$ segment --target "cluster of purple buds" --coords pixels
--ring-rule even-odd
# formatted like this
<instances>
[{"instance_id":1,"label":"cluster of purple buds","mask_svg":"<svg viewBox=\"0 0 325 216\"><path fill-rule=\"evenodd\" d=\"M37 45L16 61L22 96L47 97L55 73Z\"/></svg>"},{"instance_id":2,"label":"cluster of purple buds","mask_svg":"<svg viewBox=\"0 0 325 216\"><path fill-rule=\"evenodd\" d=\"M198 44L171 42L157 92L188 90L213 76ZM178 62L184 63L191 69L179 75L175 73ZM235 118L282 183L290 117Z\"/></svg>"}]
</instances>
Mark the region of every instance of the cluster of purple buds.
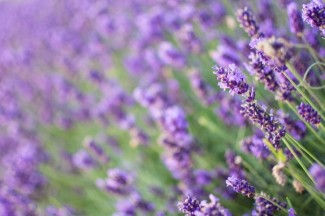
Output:
<instances>
[{"instance_id":1,"label":"cluster of purple buds","mask_svg":"<svg viewBox=\"0 0 325 216\"><path fill-rule=\"evenodd\" d=\"M234 65L230 65L229 68L219 68L215 66L214 69L215 69L214 74L216 74L219 86L224 89L230 89L230 93L233 95L234 93L245 96L245 99L243 100L241 112L243 116L247 117L251 122L258 125L265 133L267 139L273 144L276 149L280 149L280 141L285 134L285 130L282 125L278 122L277 118L273 115L272 111L269 113L267 112L266 107L260 107L255 100L255 93L254 89L249 90L249 86L246 81L244 76L240 70Z\"/></svg>"},{"instance_id":2,"label":"cluster of purple buds","mask_svg":"<svg viewBox=\"0 0 325 216\"><path fill-rule=\"evenodd\" d=\"M218 82L219 81L218 85L223 89L229 89L230 94L232 95L237 94L242 95L240 94L245 94L248 90L249 87L247 83L246 84L246 79L244 75L239 69L236 65L232 64L227 68L214 66L213 69L214 69L214 73L217 77Z\"/></svg>"},{"instance_id":3,"label":"cluster of purple buds","mask_svg":"<svg viewBox=\"0 0 325 216\"><path fill-rule=\"evenodd\" d=\"M297 108L299 115L307 122L313 125L317 125L316 126L321 123L321 118L317 111L312 108L309 104L301 103Z\"/></svg>"},{"instance_id":4,"label":"cluster of purple buds","mask_svg":"<svg viewBox=\"0 0 325 216\"><path fill-rule=\"evenodd\" d=\"M266 65L277 70L279 70L285 67L285 63L292 57L292 46L286 39L282 38L277 38L273 36L274 37L268 38L261 38L257 39L254 41L252 41L251 46L257 50L258 52L262 53L264 58L265 58Z\"/></svg>"},{"instance_id":5,"label":"cluster of purple buds","mask_svg":"<svg viewBox=\"0 0 325 216\"><path fill-rule=\"evenodd\" d=\"M311 0L313 1L307 4L303 4L302 15L303 20L313 27L314 27L318 28L321 32L322 36L325 36L325 5L323 1L321 0Z\"/></svg>"},{"instance_id":6,"label":"cluster of purple buds","mask_svg":"<svg viewBox=\"0 0 325 216\"><path fill-rule=\"evenodd\" d=\"M325 168L321 166L318 164L314 164L310 167L309 172L314 179L315 180L316 188L323 193L325 193Z\"/></svg>"},{"instance_id":7,"label":"cluster of purple buds","mask_svg":"<svg viewBox=\"0 0 325 216\"><path fill-rule=\"evenodd\" d=\"M256 22L255 18L250 10L246 7L245 8L237 10L237 19L240 24L240 25L249 36L254 37L259 37L259 28Z\"/></svg>"},{"instance_id":8,"label":"cluster of purple buds","mask_svg":"<svg viewBox=\"0 0 325 216\"><path fill-rule=\"evenodd\" d=\"M237 177L232 176L230 177L228 177L228 179L226 181L227 186L229 186L235 191L238 193L242 193L241 194L250 198L253 198L255 195L255 188L251 185L245 180L236 178Z\"/></svg>"},{"instance_id":9,"label":"cluster of purple buds","mask_svg":"<svg viewBox=\"0 0 325 216\"><path fill-rule=\"evenodd\" d=\"M101 189L110 193L123 196L130 194L133 190L132 184L133 182L133 176L127 172L123 170L116 168L112 169L107 170L107 178L105 179L99 179L96 181L96 185Z\"/></svg>"},{"instance_id":10,"label":"cluster of purple buds","mask_svg":"<svg viewBox=\"0 0 325 216\"><path fill-rule=\"evenodd\" d=\"M243 115L250 119L253 123L258 125L265 133L266 138L271 142L276 149L280 149L280 141L285 135L286 131L284 127L279 123L278 119L274 116L272 110L269 114L266 110L266 107L262 107L256 103L253 99L255 98L254 93L252 93L250 97L246 98L243 104L242 105L242 109L241 111Z\"/></svg>"},{"instance_id":11,"label":"cluster of purple buds","mask_svg":"<svg viewBox=\"0 0 325 216\"><path fill-rule=\"evenodd\" d=\"M286 208L286 203L281 202L279 201L275 198L271 198L266 195L263 192L262 194L257 196L255 199L255 208L252 213L252 216L269 216L274 215L275 212L280 210L280 205L282 208ZM268 201L271 200L272 202ZM277 205L273 204L276 203Z\"/></svg>"},{"instance_id":12,"label":"cluster of purple buds","mask_svg":"<svg viewBox=\"0 0 325 216\"><path fill-rule=\"evenodd\" d=\"M258 81L262 82L264 84L265 88L273 92L277 90L278 86L278 84L275 78L274 71L269 67L265 66L265 65L261 59L261 56L255 51L256 52L251 52L249 56L249 64L247 67L252 75L255 75Z\"/></svg>"},{"instance_id":13,"label":"cluster of purple buds","mask_svg":"<svg viewBox=\"0 0 325 216\"><path fill-rule=\"evenodd\" d=\"M211 194L209 195L210 203L205 200L201 201L201 202L194 197L188 195L184 202L180 202L178 203L178 207L180 212L185 213L186 216L232 216L228 209L224 208L220 203L218 198Z\"/></svg>"}]
</instances>

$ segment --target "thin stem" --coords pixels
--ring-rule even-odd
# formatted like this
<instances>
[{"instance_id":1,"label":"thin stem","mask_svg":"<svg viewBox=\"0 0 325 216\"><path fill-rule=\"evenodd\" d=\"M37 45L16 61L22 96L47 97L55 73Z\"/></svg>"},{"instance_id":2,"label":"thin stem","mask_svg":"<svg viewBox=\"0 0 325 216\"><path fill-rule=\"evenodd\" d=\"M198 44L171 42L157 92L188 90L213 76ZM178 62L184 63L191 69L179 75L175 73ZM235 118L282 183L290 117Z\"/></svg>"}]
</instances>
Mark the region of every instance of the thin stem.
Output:
<instances>
[{"instance_id":1,"label":"thin stem","mask_svg":"<svg viewBox=\"0 0 325 216\"><path fill-rule=\"evenodd\" d=\"M311 64L306 71L303 77L303 81L306 81L307 77L309 74L309 73L313 67L320 64L324 66L325 66L325 63L320 62L316 62L312 64ZM298 87L300 85L299 83Z\"/></svg>"},{"instance_id":2,"label":"thin stem","mask_svg":"<svg viewBox=\"0 0 325 216\"><path fill-rule=\"evenodd\" d=\"M288 68L303 86L307 91L317 102L321 107L324 111L325 110L325 106L323 104L319 99L308 87L305 82L304 83L301 77L293 66L289 63L286 64L286 65ZM321 112L314 103L310 100L306 94L299 90L298 89L297 85L292 81L291 78L284 73L287 78L290 79L289 81L293 83L294 87L298 90L310 105L322 115ZM324 119L325 119L323 115L322 117Z\"/></svg>"},{"instance_id":3,"label":"thin stem","mask_svg":"<svg viewBox=\"0 0 325 216\"><path fill-rule=\"evenodd\" d=\"M288 134L286 135L300 148L306 153L315 161L320 164L324 169L325 167L325 165L319 160L311 153L304 147L291 136Z\"/></svg>"},{"instance_id":4,"label":"thin stem","mask_svg":"<svg viewBox=\"0 0 325 216\"><path fill-rule=\"evenodd\" d=\"M315 182L313 178L310 174L305 166L295 152L292 148L287 141L285 137L282 139L285 144L290 151L294 156L296 160L297 160L299 164L307 175L312 181L315 185Z\"/></svg>"},{"instance_id":5,"label":"thin stem","mask_svg":"<svg viewBox=\"0 0 325 216\"><path fill-rule=\"evenodd\" d=\"M314 109L318 112L321 116L324 121L325 117L320 111L317 107L308 97L304 92L300 90L291 78L285 73L283 73L284 75L290 82L295 88L303 97L313 108ZM292 68L290 64L288 64L288 68L291 70L290 68ZM301 80L300 81L301 83Z\"/></svg>"}]
</instances>

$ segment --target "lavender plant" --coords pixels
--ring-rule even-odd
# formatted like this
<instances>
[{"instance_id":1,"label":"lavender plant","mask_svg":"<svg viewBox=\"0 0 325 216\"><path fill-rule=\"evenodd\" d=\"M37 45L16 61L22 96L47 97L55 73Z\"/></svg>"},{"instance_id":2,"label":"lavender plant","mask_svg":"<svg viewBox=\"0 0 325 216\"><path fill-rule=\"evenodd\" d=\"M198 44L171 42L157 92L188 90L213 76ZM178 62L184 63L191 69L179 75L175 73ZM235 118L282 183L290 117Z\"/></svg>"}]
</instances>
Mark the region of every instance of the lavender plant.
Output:
<instances>
[{"instance_id":1,"label":"lavender plant","mask_svg":"<svg viewBox=\"0 0 325 216\"><path fill-rule=\"evenodd\" d=\"M131 216L141 215L164 216L170 215L211 216L249 215L260 216L285 215L325 215L325 112L324 63L325 2L321 0L298 1L282 0L277 1L193 0L186 1L128 0L121 1L105 0L37 0L15 1L4 0L0 4L0 216L89 216L98 215Z\"/></svg>"}]
</instances>

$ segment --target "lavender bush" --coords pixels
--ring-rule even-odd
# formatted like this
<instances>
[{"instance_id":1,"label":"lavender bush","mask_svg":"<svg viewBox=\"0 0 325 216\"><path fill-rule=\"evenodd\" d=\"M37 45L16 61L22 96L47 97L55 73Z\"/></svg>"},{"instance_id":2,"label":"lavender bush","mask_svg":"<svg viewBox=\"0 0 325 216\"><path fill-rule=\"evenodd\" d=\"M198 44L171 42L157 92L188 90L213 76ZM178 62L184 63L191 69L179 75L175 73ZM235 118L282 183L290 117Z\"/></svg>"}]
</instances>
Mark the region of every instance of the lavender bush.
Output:
<instances>
[{"instance_id":1,"label":"lavender bush","mask_svg":"<svg viewBox=\"0 0 325 216\"><path fill-rule=\"evenodd\" d=\"M325 215L325 41L325 0L248 0L244 1L230 0L119 0L2 0L0 6L0 216L134 216L139 215L166 216L170 215L211 216L251 215L256 216L289 215Z\"/></svg>"}]
</instances>

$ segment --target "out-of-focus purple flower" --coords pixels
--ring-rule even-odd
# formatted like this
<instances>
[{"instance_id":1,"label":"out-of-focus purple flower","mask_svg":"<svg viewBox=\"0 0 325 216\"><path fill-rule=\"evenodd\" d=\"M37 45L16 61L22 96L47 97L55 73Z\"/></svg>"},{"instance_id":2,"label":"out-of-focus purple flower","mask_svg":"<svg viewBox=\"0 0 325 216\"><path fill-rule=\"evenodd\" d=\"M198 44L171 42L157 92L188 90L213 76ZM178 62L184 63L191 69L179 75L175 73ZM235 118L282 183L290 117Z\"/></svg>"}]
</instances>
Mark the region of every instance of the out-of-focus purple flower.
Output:
<instances>
[{"instance_id":1,"label":"out-of-focus purple flower","mask_svg":"<svg viewBox=\"0 0 325 216\"><path fill-rule=\"evenodd\" d=\"M296 216L294 208L290 208L288 211L288 216Z\"/></svg>"},{"instance_id":2,"label":"out-of-focus purple flower","mask_svg":"<svg viewBox=\"0 0 325 216\"><path fill-rule=\"evenodd\" d=\"M236 178L237 177L230 176L232 177L228 177L228 178L226 181L227 186L229 186L235 191L238 193L242 193L241 194L250 198L253 198L255 195L255 188L251 185L245 180Z\"/></svg>"},{"instance_id":3,"label":"out-of-focus purple flower","mask_svg":"<svg viewBox=\"0 0 325 216\"><path fill-rule=\"evenodd\" d=\"M299 114L303 119L309 123L317 126L321 122L321 118L317 111L312 108L309 104L301 103L297 108Z\"/></svg>"},{"instance_id":4,"label":"out-of-focus purple flower","mask_svg":"<svg viewBox=\"0 0 325 216\"><path fill-rule=\"evenodd\" d=\"M177 68L181 68L185 65L186 61L185 58L171 43L167 42L163 42L159 45L158 54L159 58L167 65L173 66L173 67Z\"/></svg>"},{"instance_id":5,"label":"out-of-focus purple flower","mask_svg":"<svg viewBox=\"0 0 325 216\"><path fill-rule=\"evenodd\" d=\"M195 216L232 216L232 215L229 210L223 207L220 203L218 198L211 194L209 196L210 202L208 202L205 200L201 201L201 207L200 212L196 212Z\"/></svg>"},{"instance_id":6,"label":"out-of-focus purple flower","mask_svg":"<svg viewBox=\"0 0 325 216\"><path fill-rule=\"evenodd\" d=\"M107 172L107 179L103 180L104 179L98 179L96 182L97 187L101 189L106 190L107 192L115 194L124 196L130 194L133 190L132 186L133 180L133 176L125 171L118 168L113 168L115 169L109 169Z\"/></svg>"},{"instance_id":7,"label":"out-of-focus purple flower","mask_svg":"<svg viewBox=\"0 0 325 216\"><path fill-rule=\"evenodd\" d=\"M246 79L244 75L239 69L236 65L232 64L227 68L214 66L213 69L214 69L214 73L217 77L218 82L219 81L218 85L223 89L230 89L230 93L231 95L238 94L243 94L247 92L248 90L248 84L246 83Z\"/></svg>"},{"instance_id":8,"label":"out-of-focus purple flower","mask_svg":"<svg viewBox=\"0 0 325 216\"><path fill-rule=\"evenodd\" d=\"M57 208L53 206L48 206L46 209L46 215L44 216L72 216L77 215L75 211L72 208L68 207L63 207Z\"/></svg>"},{"instance_id":9,"label":"out-of-focus purple flower","mask_svg":"<svg viewBox=\"0 0 325 216\"><path fill-rule=\"evenodd\" d=\"M204 105L210 105L216 101L217 99L217 98L216 94L214 94L212 89L207 82L204 81L202 76L198 70L194 69L193 69L188 73L190 73L190 77L191 85L194 91L201 101L202 101Z\"/></svg>"},{"instance_id":10,"label":"out-of-focus purple flower","mask_svg":"<svg viewBox=\"0 0 325 216\"><path fill-rule=\"evenodd\" d=\"M279 87L276 92L275 98L278 100L283 101L292 101L293 98L292 93L294 90L294 88L290 81L281 73L277 73L276 75L278 82ZM283 73L288 73L288 70L287 70Z\"/></svg>"},{"instance_id":11,"label":"out-of-focus purple flower","mask_svg":"<svg viewBox=\"0 0 325 216\"><path fill-rule=\"evenodd\" d=\"M89 150L93 155L94 153L95 158L97 158L103 163L107 163L109 160L108 156L107 156L102 147L97 144L91 137L86 137L83 143L84 147Z\"/></svg>"},{"instance_id":12,"label":"out-of-focus purple flower","mask_svg":"<svg viewBox=\"0 0 325 216\"><path fill-rule=\"evenodd\" d=\"M211 51L210 54L211 58L219 65L222 67L228 67L228 65L232 64L239 65L240 63L240 57L237 52L237 49L235 49L229 46L224 44L219 44L216 51Z\"/></svg>"},{"instance_id":13,"label":"out-of-focus purple flower","mask_svg":"<svg viewBox=\"0 0 325 216\"><path fill-rule=\"evenodd\" d=\"M278 112L279 117L279 121L286 127L286 129L296 140L300 140L304 138L307 133L307 129L306 126L303 121L297 120L296 121L293 119L287 114L281 111Z\"/></svg>"},{"instance_id":14,"label":"out-of-focus purple flower","mask_svg":"<svg viewBox=\"0 0 325 216\"><path fill-rule=\"evenodd\" d=\"M314 178L316 186L316 188L322 192L323 193L325 193L325 169L318 164L314 164L310 167L309 171L313 178Z\"/></svg>"},{"instance_id":15,"label":"out-of-focus purple flower","mask_svg":"<svg viewBox=\"0 0 325 216\"><path fill-rule=\"evenodd\" d=\"M202 185L207 185L211 183L213 178L213 177L212 173L206 170L201 170L197 169L199 170L194 170L194 175L196 179L197 184Z\"/></svg>"},{"instance_id":16,"label":"out-of-focus purple flower","mask_svg":"<svg viewBox=\"0 0 325 216\"><path fill-rule=\"evenodd\" d=\"M258 10L258 16L259 20L263 22L263 23L268 20L269 21L272 23L275 22L275 16L272 3L272 0L261 0L257 2ZM263 31L262 31L263 33L265 32Z\"/></svg>"},{"instance_id":17,"label":"out-of-focus purple flower","mask_svg":"<svg viewBox=\"0 0 325 216\"><path fill-rule=\"evenodd\" d=\"M299 9L298 11L298 6L295 2L291 2L287 7L287 11L289 20L289 24L291 31L297 35L298 36L302 36L303 30L304 30L304 26L301 13Z\"/></svg>"},{"instance_id":18,"label":"out-of-focus purple flower","mask_svg":"<svg viewBox=\"0 0 325 216\"><path fill-rule=\"evenodd\" d=\"M233 125L241 127L245 127L248 123L247 119L240 113L241 107L241 102L239 98L226 95L222 96L219 96L219 107L216 108L215 111L219 117L219 118L223 120L225 124L229 125Z\"/></svg>"},{"instance_id":19,"label":"out-of-focus purple flower","mask_svg":"<svg viewBox=\"0 0 325 216\"><path fill-rule=\"evenodd\" d=\"M252 216L257 216L270 215L274 215L274 212L278 211L281 209L276 205L272 203L276 203L280 206L284 208L286 207L286 203L281 202L279 201L275 198L271 198L264 194L262 194L262 196L260 195L256 197L255 202L255 208L252 213ZM268 197L268 199L266 199L263 197ZM273 200L271 202L267 200Z\"/></svg>"},{"instance_id":20,"label":"out-of-focus purple flower","mask_svg":"<svg viewBox=\"0 0 325 216\"><path fill-rule=\"evenodd\" d=\"M193 26L189 24L186 24L182 26L178 33L178 36L183 45L187 52L196 54L200 52L202 49L202 44L198 37L196 35L194 31Z\"/></svg>"},{"instance_id":21,"label":"out-of-focus purple flower","mask_svg":"<svg viewBox=\"0 0 325 216\"><path fill-rule=\"evenodd\" d=\"M177 205L180 212L184 213L189 216L195 216L197 211L200 212L201 208L201 206L199 200L196 199L196 197L191 197L193 196L188 195L186 199L182 202L179 202Z\"/></svg>"},{"instance_id":22,"label":"out-of-focus purple flower","mask_svg":"<svg viewBox=\"0 0 325 216\"><path fill-rule=\"evenodd\" d=\"M78 168L84 170L88 170L92 169L96 166L96 162L95 161L88 153L88 152L82 149L81 149L73 155L73 164Z\"/></svg>"},{"instance_id":23,"label":"out-of-focus purple flower","mask_svg":"<svg viewBox=\"0 0 325 216\"><path fill-rule=\"evenodd\" d=\"M254 37L258 37L259 35L259 28L256 22L255 18L250 10L246 7L242 8L244 9L238 9L236 15L237 15L237 19L240 24L240 25L249 36Z\"/></svg>"},{"instance_id":24,"label":"out-of-focus purple flower","mask_svg":"<svg viewBox=\"0 0 325 216\"><path fill-rule=\"evenodd\" d=\"M266 146L263 141L264 137L264 134L259 130L257 130L253 136L246 138L242 141L242 148L244 151L249 153L259 159L265 159L270 155L270 151Z\"/></svg>"},{"instance_id":25,"label":"out-of-focus purple flower","mask_svg":"<svg viewBox=\"0 0 325 216\"><path fill-rule=\"evenodd\" d=\"M322 32L322 36L325 36L325 6L323 2L318 0L311 0L313 1L307 4L303 4L302 12L302 16L303 20L313 27L320 28L318 29Z\"/></svg>"},{"instance_id":26,"label":"out-of-focus purple flower","mask_svg":"<svg viewBox=\"0 0 325 216\"><path fill-rule=\"evenodd\" d=\"M232 151L228 150L225 154L226 163L227 163L229 170L229 174L227 175L234 177L232 178L243 179L245 178L245 173L242 167L242 158L238 155L236 154Z\"/></svg>"}]
</instances>

